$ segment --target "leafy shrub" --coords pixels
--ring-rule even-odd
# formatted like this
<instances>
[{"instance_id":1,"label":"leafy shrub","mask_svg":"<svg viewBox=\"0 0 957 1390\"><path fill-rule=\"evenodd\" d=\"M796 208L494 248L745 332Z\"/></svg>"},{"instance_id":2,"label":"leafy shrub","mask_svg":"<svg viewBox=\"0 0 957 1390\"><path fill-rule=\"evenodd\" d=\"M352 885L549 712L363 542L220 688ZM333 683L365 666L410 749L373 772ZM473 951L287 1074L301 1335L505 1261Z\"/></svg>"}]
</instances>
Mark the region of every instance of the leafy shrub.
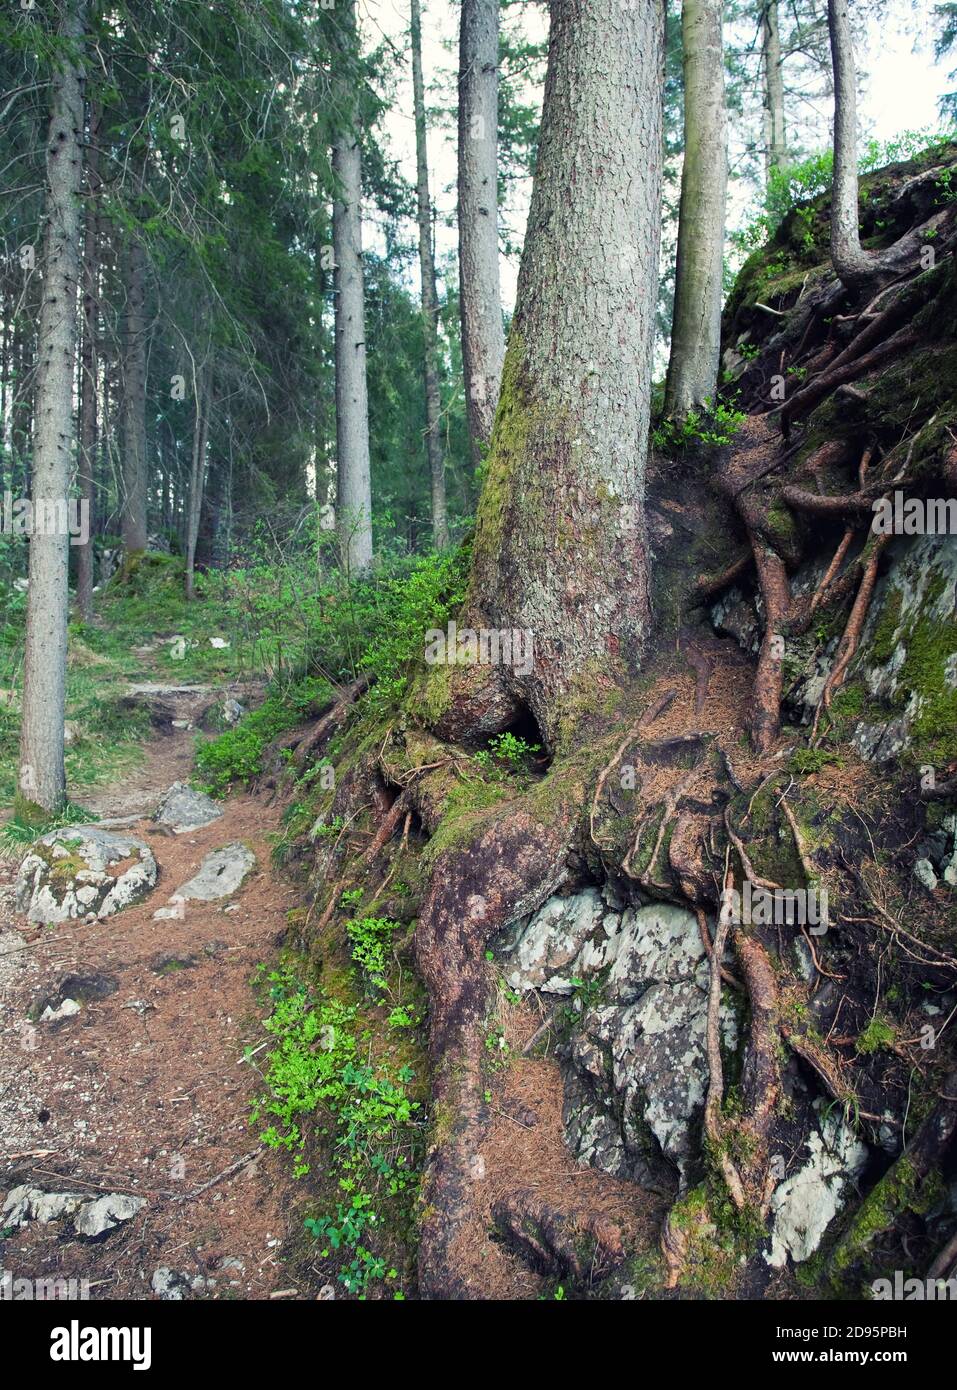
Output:
<instances>
[{"instance_id":1,"label":"leafy shrub","mask_svg":"<svg viewBox=\"0 0 957 1390\"><path fill-rule=\"evenodd\" d=\"M233 783L244 783L261 774L263 753L272 740L301 722L310 708L332 699L332 688L325 682L311 677L271 694L261 706L248 714L234 727L213 740L198 746L196 760L197 777L211 795L224 796Z\"/></svg>"}]
</instances>

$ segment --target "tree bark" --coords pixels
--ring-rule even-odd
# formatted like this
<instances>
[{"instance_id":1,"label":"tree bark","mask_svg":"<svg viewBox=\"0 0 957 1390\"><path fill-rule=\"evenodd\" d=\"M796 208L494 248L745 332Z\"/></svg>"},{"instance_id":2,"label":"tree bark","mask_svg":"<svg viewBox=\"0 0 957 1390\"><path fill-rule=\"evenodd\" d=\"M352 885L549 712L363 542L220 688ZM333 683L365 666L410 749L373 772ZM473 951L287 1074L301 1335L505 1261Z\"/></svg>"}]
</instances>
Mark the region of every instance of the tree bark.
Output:
<instances>
[{"instance_id":1,"label":"tree bark","mask_svg":"<svg viewBox=\"0 0 957 1390\"><path fill-rule=\"evenodd\" d=\"M100 116L98 106L90 107L86 163L86 189L87 199L84 216L84 238L82 276L83 331L80 370L80 428L78 474L81 502L85 502L89 519L89 537L77 550L77 609L82 622L92 621L93 547L94 470L97 441L97 378L96 339L98 323L98 253L99 223L97 203L99 188L99 154L98 143Z\"/></svg>"},{"instance_id":2,"label":"tree bark","mask_svg":"<svg viewBox=\"0 0 957 1390\"><path fill-rule=\"evenodd\" d=\"M201 369L195 381L195 411L186 532L185 598L191 602L195 596L194 583L196 549L203 503L206 467L206 449L208 430L208 408L205 370Z\"/></svg>"},{"instance_id":3,"label":"tree bark","mask_svg":"<svg viewBox=\"0 0 957 1390\"><path fill-rule=\"evenodd\" d=\"M712 397L717 384L720 356L723 257L728 170L723 40L723 0L684 0L682 14L685 90L684 146L677 254L675 306L670 357L665 396L665 415L681 419L692 409Z\"/></svg>"},{"instance_id":4,"label":"tree bark","mask_svg":"<svg viewBox=\"0 0 957 1390\"><path fill-rule=\"evenodd\" d=\"M428 457L431 489L433 537L436 550L446 549L449 541L447 519L444 454L440 422L441 409L439 385L437 324L438 308L435 267L432 243L432 214L428 175L427 136L422 62L421 9L420 0L411 0L411 37L417 165L417 201L424 349L424 363Z\"/></svg>"},{"instance_id":5,"label":"tree bark","mask_svg":"<svg viewBox=\"0 0 957 1390\"><path fill-rule=\"evenodd\" d=\"M333 149L333 168L340 185L333 207L333 238L335 266L335 342L337 442L337 525L343 566L350 575L361 575L370 569L372 562L371 495L361 230L361 152L355 130L351 127L339 134ZM347 0L341 7L346 46L354 49L356 41L355 0ZM354 103L348 81L340 88L350 111Z\"/></svg>"},{"instance_id":6,"label":"tree bark","mask_svg":"<svg viewBox=\"0 0 957 1390\"><path fill-rule=\"evenodd\" d=\"M43 286L39 320L39 352L33 456L32 501L65 516L74 436L73 401L77 345L77 297L80 268L80 207L84 114L82 69L77 56L86 29L86 0L71 0L62 8L59 35L69 45L52 80L52 108L46 148L45 231L43 249ZM64 727L68 600L68 531L60 524L43 534L36 529L30 541L28 605L26 627L18 805L21 815L58 812L65 802Z\"/></svg>"},{"instance_id":7,"label":"tree bark","mask_svg":"<svg viewBox=\"0 0 957 1390\"><path fill-rule=\"evenodd\" d=\"M835 272L847 287L859 286L873 274L872 258L861 247L859 229L859 183L858 179L856 67L852 34L846 0L828 0L828 20L834 79L834 157L831 220L831 257Z\"/></svg>"},{"instance_id":8,"label":"tree bark","mask_svg":"<svg viewBox=\"0 0 957 1390\"><path fill-rule=\"evenodd\" d=\"M125 286L122 437L123 459L122 470L123 486L122 537L127 557L145 551L148 541L147 518L147 497L148 489L146 411L147 355L146 282L147 267L145 250L137 240L131 238L126 250L124 273Z\"/></svg>"},{"instance_id":9,"label":"tree bark","mask_svg":"<svg viewBox=\"0 0 957 1390\"><path fill-rule=\"evenodd\" d=\"M463 368L473 464L478 465L490 440L500 388L505 349L501 303L497 203L498 67L499 55L499 0L462 0L460 43L458 131L458 225Z\"/></svg>"},{"instance_id":10,"label":"tree bark","mask_svg":"<svg viewBox=\"0 0 957 1390\"><path fill-rule=\"evenodd\" d=\"M623 6L616 0L561 0L553 5L540 149L501 394L478 513L467 613L469 627L525 632L534 644L532 662L506 662L471 673L468 701L489 711L486 732L507 726L529 708L550 747L558 741L562 702L575 687L594 689L595 677L617 681L636 666L650 626L644 496L660 227L663 54L663 6Z\"/></svg>"},{"instance_id":11,"label":"tree bark","mask_svg":"<svg viewBox=\"0 0 957 1390\"><path fill-rule=\"evenodd\" d=\"M788 157L784 101L783 62L781 50L779 0L764 0L761 17L762 52L764 80L765 169L767 177L774 171L784 169L789 161Z\"/></svg>"}]
</instances>

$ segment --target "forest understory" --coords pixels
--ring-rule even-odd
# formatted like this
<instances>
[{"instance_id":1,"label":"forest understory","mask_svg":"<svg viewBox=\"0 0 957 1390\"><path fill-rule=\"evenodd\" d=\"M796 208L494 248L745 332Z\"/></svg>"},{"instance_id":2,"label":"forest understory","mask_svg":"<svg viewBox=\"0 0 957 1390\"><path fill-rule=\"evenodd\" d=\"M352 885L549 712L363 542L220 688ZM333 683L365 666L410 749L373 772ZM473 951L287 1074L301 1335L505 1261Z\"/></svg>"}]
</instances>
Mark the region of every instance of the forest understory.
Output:
<instances>
[{"instance_id":1,"label":"forest understory","mask_svg":"<svg viewBox=\"0 0 957 1390\"><path fill-rule=\"evenodd\" d=\"M93 1301L835 1301L957 1298L957 143L951 133L909 134L860 158L854 50L867 16L844 0L794 5L783 56L778 2L554 0L528 31L496 0L461 0L454 106L437 114L423 64L422 5L409 0L409 113L393 86L407 58L354 1L188 9L56 0L56 28L0 19L4 69L28 74L6 104L11 155L37 177L7 239L30 237L0 294L0 466L44 524L8 538L0 555L0 1128L0 1277L84 1281ZM786 147L782 69L799 58L833 100L832 149L800 163ZM729 110L765 143L760 215L729 236ZM443 268L426 130L456 118L456 253ZM513 314L502 313L507 207L523 177L532 187ZM398 111L414 138L415 185L393 168L379 122ZM760 112L748 108L739 29L757 22ZM957 46L956 16L946 4L937 56ZM50 103L41 160L28 112ZM85 537L67 525L68 503L90 504ZM657 382L663 315L671 359ZM405 282L417 256L420 299Z\"/></svg>"}]
</instances>

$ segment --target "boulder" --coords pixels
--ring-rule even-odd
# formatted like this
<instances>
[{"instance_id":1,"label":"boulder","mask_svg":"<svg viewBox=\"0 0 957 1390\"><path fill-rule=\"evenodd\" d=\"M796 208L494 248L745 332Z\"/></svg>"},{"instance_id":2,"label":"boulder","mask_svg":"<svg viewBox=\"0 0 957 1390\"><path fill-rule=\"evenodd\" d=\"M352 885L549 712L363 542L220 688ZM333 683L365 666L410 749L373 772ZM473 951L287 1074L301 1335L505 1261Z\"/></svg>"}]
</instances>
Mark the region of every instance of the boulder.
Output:
<instances>
[{"instance_id":1,"label":"boulder","mask_svg":"<svg viewBox=\"0 0 957 1390\"><path fill-rule=\"evenodd\" d=\"M134 1217L145 1204L145 1199L124 1194L111 1194L85 1203L78 1211L74 1220L74 1229L78 1235L90 1239L99 1237Z\"/></svg>"},{"instance_id":2,"label":"boulder","mask_svg":"<svg viewBox=\"0 0 957 1390\"><path fill-rule=\"evenodd\" d=\"M657 1187L689 1180L689 1167L698 1150L698 1135L708 1080L705 1035L710 968L695 915L681 908L660 903L619 911L609 907L594 888L566 897L552 897L522 926L508 952L506 979L515 990L537 989L550 994L574 994L580 979L580 1021L565 1049L565 1136L580 1162ZM722 1006L723 1044L735 1047L738 1025L731 1007Z\"/></svg>"},{"instance_id":3,"label":"boulder","mask_svg":"<svg viewBox=\"0 0 957 1390\"><path fill-rule=\"evenodd\" d=\"M177 899L210 902L228 897L238 890L256 864L255 854L240 842L234 842L208 854L203 860L197 874L178 889L175 895Z\"/></svg>"},{"instance_id":4,"label":"boulder","mask_svg":"<svg viewBox=\"0 0 957 1390\"><path fill-rule=\"evenodd\" d=\"M139 838L93 825L74 825L57 829L40 838L21 862L15 885L15 907L32 922L53 923L94 915L101 920L144 898L157 882L157 863L148 845Z\"/></svg>"},{"instance_id":5,"label":"boulder","mask_svg":"<svg viewBox=\"0 0 957 1390\"><path fill-rule=\"evenodd\" d=\"M857 1179L868 1161L868 1148L859 1141L843 1119L832 1112L824 1116L820 1130L811 1132L806 1142L807 1159L800 1169L776 1188L771 1200L772 1243L764 1259L774 1268L783 1268L789 1256L794 1263L804 1262L817 1250L828 1227L855 1189Z\"/></svg>"},{"instance_id":6,"label":"boulder","mask_svg":"<svg viewBox=\"0 0 957 1390\"><path fill-rule=\"evenodd\" d=\"M589 889L569 897L553 896L528 920L511 949L507 977L510 987L519 991L539 989L552 994L571 994L574 989L573 979L578 978L577 962L587 945L597 967L598 959L618 924L617 914L608 913L597 890ZM607 917L611 931L602 928Z\"/></svg>"},{"instance_id":7,"label":"boulder","mask_svg":"<svg viewBox=\"0 0 957 1390\"><path fill-rule=\"evenodd\" d=\"M27 1183L10 1190L0 1211L0 1226L10 1229L17 1229L33 1221L44 1224L72 1217L75 1234L91 1239L103 1235L134 1216L145 1204L144 1198L115 1193L93 1199L89 1195L71 1192L48 1193Z\"/></svg>"},{"instance_id":8,"label":"boulder","mask_svg":"<svg viewBox=\"0 0 957 1390\"><path fill-rule=\"evenodd\" d=\"M170 826L175 834L181 834L198 829L221 817L223 813L222 807L218 805L206 794L192 789L185 783L177 781L173 784L164 795L153 818L159 824Z\"/></svg>"}]
</instances>

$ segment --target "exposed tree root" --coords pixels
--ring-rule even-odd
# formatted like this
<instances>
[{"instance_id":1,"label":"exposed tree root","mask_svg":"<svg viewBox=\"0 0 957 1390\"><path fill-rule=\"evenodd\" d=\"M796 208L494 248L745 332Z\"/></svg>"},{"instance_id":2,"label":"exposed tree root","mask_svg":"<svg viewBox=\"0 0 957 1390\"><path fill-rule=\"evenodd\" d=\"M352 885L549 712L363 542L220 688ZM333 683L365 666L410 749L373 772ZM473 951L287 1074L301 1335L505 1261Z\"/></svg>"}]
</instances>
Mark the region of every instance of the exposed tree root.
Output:
<instances>
[{"instance_id":1,"label":"exposed tree root","mask_svg":"<svg viewBox=\"0 0 957 1390\"><path fill-rule=\"evenodd\" d=\"M576 1219L575 1214L556 1208L532 1191L521 1191L495 1203L492 1208L493 1219L503 1238L542 1274L570 1278L576 1286L586 1286L605 1277L621 1263L625 1255L621 1230L609 1219L588 1213Z\"/></svg>"},{"instance_id":2,"label":"exposed tree root","mask_svg":"<svg viewBox=\"0 0 957 1390\"><path fill-rule=\"evenodd\" d=\"M880 556L888 538L886 535L878 535L872 540L864 565L859 589L817 708L811 732L811 742L815 741L821 714L829 709L834 693L843 683L849 664L857 650L877 579Z\"/></svg>"}]
</instances>

